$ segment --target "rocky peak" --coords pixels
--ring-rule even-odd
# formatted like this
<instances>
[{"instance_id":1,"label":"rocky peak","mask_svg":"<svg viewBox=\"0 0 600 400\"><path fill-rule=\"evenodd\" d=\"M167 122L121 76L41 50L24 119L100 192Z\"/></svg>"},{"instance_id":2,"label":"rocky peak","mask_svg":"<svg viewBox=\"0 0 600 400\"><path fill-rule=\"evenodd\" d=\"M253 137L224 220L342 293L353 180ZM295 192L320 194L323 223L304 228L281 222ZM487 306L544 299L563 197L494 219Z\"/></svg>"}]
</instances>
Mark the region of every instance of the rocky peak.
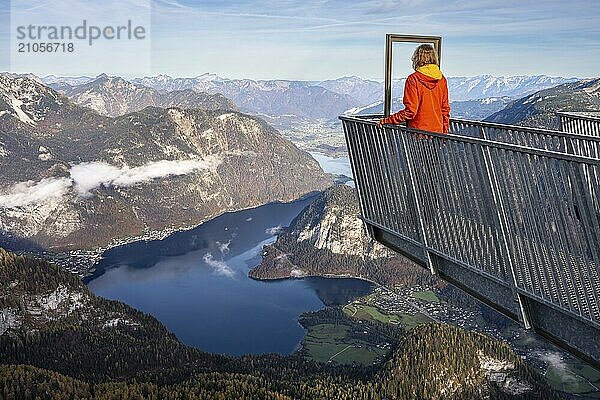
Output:
<instances>
[{"instance_id":1,"label":"rocky peak","mask_svg":"<svg viewBox=\"0 0 600 400\"><path fill-rule=\"evenodd\" d=\"M7 115L12 116L21 123L31 126L35 126L39 122L45 119L50 112L61 107L65 100L62 96L35 80L24 76L18 76L0 75L0 118Z\"/></svg>"},{"instance_id":2,"label":"rocky peak","mask_svg":"<svg viewBox=\"0 0 600 400\"><path fill-rule=\"evenodd\" d=\"M289 230L289 234L295 237L297 241L309 243L316 248L330 250L332 253L372 258L377 258L385 256L391 256L391 252L378 243L373 242L367 233L361 220L357 197L354 189L344 185L335 185L328 189L297 218L292 223Z\"/></svg>"}]
</instances>

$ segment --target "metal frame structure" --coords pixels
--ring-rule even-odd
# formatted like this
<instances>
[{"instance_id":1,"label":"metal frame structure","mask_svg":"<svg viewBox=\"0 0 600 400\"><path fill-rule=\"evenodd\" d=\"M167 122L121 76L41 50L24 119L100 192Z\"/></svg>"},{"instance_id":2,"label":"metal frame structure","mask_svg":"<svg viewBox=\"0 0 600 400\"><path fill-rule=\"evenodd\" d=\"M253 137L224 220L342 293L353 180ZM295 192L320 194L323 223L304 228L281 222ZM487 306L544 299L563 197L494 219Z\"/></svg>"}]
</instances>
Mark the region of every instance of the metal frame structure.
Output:
<instances>
[{"instance_id":1,"label":"metal frame structure","mask_svg":"<svg viewBox=\"0 0 600 400\"><path fill-rule=\"evenodd\" d=\"M600 273L600 117L575 113L558 113L560 130L540 129L457 119L450 120L450 133L446 135L415 130L402 125L378 127L376 123L382 116L341 116L363 220L367 229L374 239L407 257L511 318L549 338L562 347L600 368ZM391 113L393 43L432 43L441 61L441 37L387 34L385 53L384 117Z\"/></svg>"},{"instance_id":2,"label":"metal frame structure","mask_svg":"<svg viewBox=\"0 0 600 400\"><path fill-rule=\"evenodd\" d=\"M408 257L501 312L542 334L596 366L600 365L600 342L596 339L600 333L600 158L580 155L551 147L557 144L571 150L583 145L599 146L597 138L569 133L457 120L448 135L413 130L401 125L377 127L375 118L341 116L364 221L375 239Z\"/></svg>"},{"instance_id":3,"label":"metal frame structure","mask_svg":"<svg viewBox=\"0 0 600 400\"><path fill-rule=\"evenodd\" d=\"M390 116L392 96L392 79L393 57L393 43L413 43L432 44L437 52L438 54L438 59L441 65L441 50L442 38L438 36L407 35L393 34L387 34L386 37L384 81L384 116L389 117Z\"/></svg>"}]
</instances>

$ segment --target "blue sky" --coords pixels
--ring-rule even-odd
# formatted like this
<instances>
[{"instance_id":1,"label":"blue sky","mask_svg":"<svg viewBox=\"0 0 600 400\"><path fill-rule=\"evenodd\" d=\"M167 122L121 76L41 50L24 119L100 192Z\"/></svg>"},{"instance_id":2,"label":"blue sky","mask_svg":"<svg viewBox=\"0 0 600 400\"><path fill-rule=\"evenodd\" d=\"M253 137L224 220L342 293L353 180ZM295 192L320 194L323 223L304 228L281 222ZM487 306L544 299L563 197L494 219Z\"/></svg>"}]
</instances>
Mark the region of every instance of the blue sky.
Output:
<instances>
[{"instance_id":1,"label":"blue sky","mask_svg":"<svg viewBox=\"0 0 600 400\"><path fill-rule=\"evenodd\" d=\"M484 74L509 75L599 76L600 67L600 2L596 0L545 1L437 0L304 1L286 0L274 1L122 0L118 4L129 3L129 10L147 8L151 16L151 63L138 70L154 74L163 73L175 76L195 76L209 71L228 78L273 78L318 80L350 75L376 79L382 79L384 38L385 33L439 35L443 37L443 69L447 77ZM124 54L111 53L98 47L97 61L77 67L64 58L53 61L36 62L21 68L42 74L49 73L94 74L101 72L127 74L123 69L111 71L106 59L123 57L131 68L130 73L135 76L137 63L144 59L146 48L121 50ZM8 2L0 0L3 18L16 10L48 14L52 0L28 0ZM0 38L4 47L13 33L2 23ZM399 57L407 58L409 49L405 48ZM9 69L5 58L0 69ZM86 1L87 11L89 15L92 2Z\"/></svg>"}]
</instances>

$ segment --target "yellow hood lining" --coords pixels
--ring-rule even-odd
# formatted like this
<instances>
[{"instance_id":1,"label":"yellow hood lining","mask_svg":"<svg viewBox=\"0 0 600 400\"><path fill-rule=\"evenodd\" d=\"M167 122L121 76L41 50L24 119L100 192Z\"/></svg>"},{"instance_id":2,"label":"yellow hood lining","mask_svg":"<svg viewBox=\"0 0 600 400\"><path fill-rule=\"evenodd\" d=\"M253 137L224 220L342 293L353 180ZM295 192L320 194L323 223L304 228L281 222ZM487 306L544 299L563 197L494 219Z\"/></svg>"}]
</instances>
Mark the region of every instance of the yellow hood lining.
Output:
<instances>
[{"instance_id":1,"label":"yellow hood lining","mask_svg":"<svg viewBox=\"0 0 600 400\"><path fill-rule=\"evenodd\" d=\"M442 77L442 73L438 66L434 64L427 64L423 66L422 66L417 69L417 71L425 75L434 79L440 80Z\"/></svg>"}]
</instances>

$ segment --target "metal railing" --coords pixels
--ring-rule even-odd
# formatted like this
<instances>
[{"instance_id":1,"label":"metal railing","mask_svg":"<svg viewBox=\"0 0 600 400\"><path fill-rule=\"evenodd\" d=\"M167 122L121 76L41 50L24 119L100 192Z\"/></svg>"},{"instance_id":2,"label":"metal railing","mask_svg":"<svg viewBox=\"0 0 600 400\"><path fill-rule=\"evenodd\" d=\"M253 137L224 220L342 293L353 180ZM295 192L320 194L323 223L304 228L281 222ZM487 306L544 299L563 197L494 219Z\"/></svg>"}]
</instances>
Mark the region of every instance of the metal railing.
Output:
<instances>
[{"instance_id":1,"label":"metal railing","mask_svg":"<svg viewBox=\"0 0 600 400\"><path fill-rule=\"evenodd\" d=\"M452 118L450 121L450 132L458 135L478 138L528 147L596 158L600 158L600 134L595 136L584 134L580 131L575 130L567 131L562 131L525 127ZM600 128L600 119L598 123Z\"/></svg>"},{"instance_id":2,"label":"metal railing","mask_svg":"<svg viewBox=\"0 0 600 400\"><path fill-rule=\"evenodd\" d=\"M586 142L597 151L598 142L562 132L537 130L453 119L451 130L460 134L443 135L413 130L399 125L377 128L373 120L343 116L342 120L364 221L377 240L402 253L499 310L550 337L596 364L600 361L600 345L596 339L600 333L600 160L596 157L585 157L569 151L569 141Z\"/></svg>"},{"instance_id":3,"label":"metal railing","mask_svg":"<svg viewBox=\"0 0 600 400\"><path fill-rule=\"evenodd\" d=\"M450 133L462 136L476 138L558 152L594 158L600 158L600 135L586 134L591 131L585 122L571 124L571 130L566 131L535 128L494 123L456 118L450 118ZM364 120L378 120L383 115L360 115L354 117ZM597 121L592 117L586 116L586 121L590 124L596 121L600 130L600 117ZM569 118L580 118L574 114L569 114Z\"/></svg>"},{"instance_id":4,"label":"metal railing","mask_svg":"<svg viewBox=\"0 0 600 400\"><path fill-rule=\"evenodd\" d=\"M557 114L559 121L560 130L566 132L578 133L590 136L600 137L600 112L587 112L589 113L580 112L576 113L572 112L557 112Z\"/></svg>"}]
</instances>

